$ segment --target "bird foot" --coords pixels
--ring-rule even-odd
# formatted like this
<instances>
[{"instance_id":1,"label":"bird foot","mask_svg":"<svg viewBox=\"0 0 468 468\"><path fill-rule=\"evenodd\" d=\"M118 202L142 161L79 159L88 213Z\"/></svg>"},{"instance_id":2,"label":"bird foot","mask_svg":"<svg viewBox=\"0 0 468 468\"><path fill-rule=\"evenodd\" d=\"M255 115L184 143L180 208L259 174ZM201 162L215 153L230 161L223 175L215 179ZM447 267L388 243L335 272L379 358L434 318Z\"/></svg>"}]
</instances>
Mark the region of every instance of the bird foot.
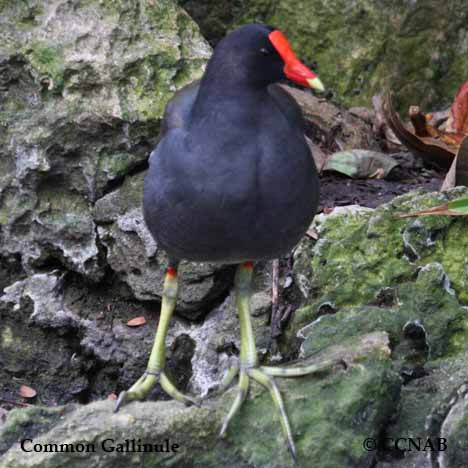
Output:
<instances>
[{"instance_id":1,"label":"bird foot","mask_svg":"<svg viewBox=\"0 0 468 468\"><path fill-rule=\"evenodd\" d=\"M335 360L329 360L316 364L298 367L274 367L266 366L252 367L234 366L230 369L221 383L219 389L224 390L228 388L236 376L239 375L239 379L235 398L230 410L223 423L219 435L220 437L224 437L230 422L242 405L248 393L250 385L250 379L257 381L269 391L275 406L279 413L281 426L286 437L290 451L294 459L296 459L296 450L291 429L281 394L273 378L274 377L297 377L322 372L330 369L339 362Z\"/></svg>"},{"instance_id":2,"label":"bird foot","mask_svg":"<svg viewBox=\"0 0 468 468\"><path fill-rule=\"evenodd\" d=\"M114 410L116 412L126 403L133 400L143 400L158 381L165 392L174 399L188 405L200 406L200 404L197 400L185 395L178 390L163 371L151 371L147 370L132 386L128 391L121 392L117 400Z\"/></svg>"}]
</instances>

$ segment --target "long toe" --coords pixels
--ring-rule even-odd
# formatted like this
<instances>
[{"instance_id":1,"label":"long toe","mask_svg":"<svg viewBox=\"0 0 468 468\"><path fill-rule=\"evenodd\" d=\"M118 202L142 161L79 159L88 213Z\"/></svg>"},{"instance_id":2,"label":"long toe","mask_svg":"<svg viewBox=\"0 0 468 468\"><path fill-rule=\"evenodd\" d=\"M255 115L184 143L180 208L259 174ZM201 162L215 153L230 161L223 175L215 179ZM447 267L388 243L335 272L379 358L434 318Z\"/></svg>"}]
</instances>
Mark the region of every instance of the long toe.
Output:
<instances>
[{"instance_id":1,"label":"long toe","mask_svg":"<svg viewBox=\"0 0 468 468\"><path fill-rule=\"evenodd\" d=\"M162 372L160 378L160 382L161 386L166 393L174 399L188 406L193 405L200 407L201 403L196 399L190 397L182 393L177 389L164 372Z\"/></svg>"},{"instance_id":2,"label":"long toe","mask_svg":"<svg viewBox=\"0 0 468 468\"><path fill-rule=\"evenodd\" d=\"M249 375L255 380L262 385L269 391L279 415L283 432L287 440L290 451L294 459L296 459L296 450L291 428L282 397L278 388L272 377L269 376L260 369L254 368L249 371Z\"/></svg>"},{"instance_id":3,"label":"long toe","mask_svg":"<svg viewBox=\"0 0 468 468\"><path fill-rule=\"evenodd\" d=\"M114 409L115 413L126 403L135 400L140 400L144 399L155 385L159 382L163 390L172 398L187 405L191 405L200 406L200 402L196 399L188 396L179 391L170 380L167 376L164 371L159 372L146 372L132 385L128 391L121 392Z\"/></svg>"},{"instance_id":4,"label":"long toe","mask_svg":"<svg viewBox=\"0 0 468 468\"><path fill-rule=\"evenodd\" d=\"M249 378L246 372L240 370L239 378L239 382L235 399L226 418L225 419L221 428L219 436L222 437L224 436L227 430L229 423L235 415L238 412L248 393L249 387Z\"/></svg>"}]
</instances>

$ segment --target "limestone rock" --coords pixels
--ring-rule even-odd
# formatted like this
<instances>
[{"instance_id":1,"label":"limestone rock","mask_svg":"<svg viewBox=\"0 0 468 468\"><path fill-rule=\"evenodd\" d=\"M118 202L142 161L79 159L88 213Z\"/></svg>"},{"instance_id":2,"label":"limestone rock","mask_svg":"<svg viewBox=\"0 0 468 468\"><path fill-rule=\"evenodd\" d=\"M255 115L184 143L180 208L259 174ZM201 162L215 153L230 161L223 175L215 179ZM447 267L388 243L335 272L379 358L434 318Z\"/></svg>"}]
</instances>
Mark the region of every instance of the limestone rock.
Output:
<instances>
[{"instance_id":1,"label":"limestone rock","mask_svg":"<svg viewBox=\"0 0 468 468\"><path fill-rule=\"evenodd\" d=\"M451 199L468 196L467 188L457 188L445 193L422 194L417 192L398 197L374 210L358 208L337 210L328 215L319 215L315 221L318 241L304 240L296 252L295 275L308 305L296 312L290 331L289 343L295 332L302 341L300 355L306 356L325 351L331 344L351 339L363 333L387 332L392 344L392 367L403 378L398 409L385 429L385 437L392 439L409 438L433 441L435 450L423 452L398 450L389 442L379 450L379 468L400 467L431 468L445 466L453 468L462 466L466 456L466 396L468 341L467 289L468 275L466 267L468 260L468 219L461 217L422 217L396 220L394 214L437 205ZM438 438L447 438L447 450L437 450ZM403 456L405 461L396 461Z\"/></svg>"},{"instance_id":2,"label":"limestone rock","mask_svg":"<svg viewBox=\"0 0 468 468\"><path fill-rule=\"evenodd\" d=\"M5 257L19 255L24 269L31 274L39 268L60 264L93 280L102 279L103 273L99 257L99 245L92 216L93 204L126 175L141 168L157 139L160 118L166 103L176 89L199 76L211 51L189 17L171 1L102 3L97 1L81 3L32 0L27 2L2 2L0 20L0 84L2 91L0 110L0 254Z\"/></svg>"},{"instance_id":3,"label":"limestone rock","mask_svg":"<svg viewBox=\"0 0 468 468\"><path fill-rule=\"evenodd\" d=\"M176 458L178 466L237 467L283 467L292 465L269 393L255 386L238 417L232 422L227 439L219 439L217 434L223 417L231 402L232 395L211 398L205 401L202 408L185 408L177 402L137 402L124 407L118 414L112 414L112 402L100 402L78 407L70 406L58 409L32 408L25 410L13 410L0 430L0 451L9 449L0 462L0 467L51 467L60 464L75 467L94 465L102 467L172 466ZM342 359L347 365L346 370L339 366L318 376L280 382L280 389L284 394L293 427L299 454L299 466L309 467L308 461L313 457L315 466L332 467L341 466L356 467L369 466L374 454L362 451L362 441L367 434L377 435L381 423L392 410L398 391L398 379L390 366L387 335L379 333L360 337L360 341L352 341L329 349L328 356ZM178 445L176 453L134 453L104 452L101 447L105 439L115 439L104 444L125 443L125 439L134 439L143 443L163 443L165 439ZM96 444L96 451L84 454L70 453L32 453L25 457L18 444L19 439L32 438L35 444L46 444L64 441L69 444ZM340 426L340 437L336 437L335 428Z\"/></svg>"}]
</instances>

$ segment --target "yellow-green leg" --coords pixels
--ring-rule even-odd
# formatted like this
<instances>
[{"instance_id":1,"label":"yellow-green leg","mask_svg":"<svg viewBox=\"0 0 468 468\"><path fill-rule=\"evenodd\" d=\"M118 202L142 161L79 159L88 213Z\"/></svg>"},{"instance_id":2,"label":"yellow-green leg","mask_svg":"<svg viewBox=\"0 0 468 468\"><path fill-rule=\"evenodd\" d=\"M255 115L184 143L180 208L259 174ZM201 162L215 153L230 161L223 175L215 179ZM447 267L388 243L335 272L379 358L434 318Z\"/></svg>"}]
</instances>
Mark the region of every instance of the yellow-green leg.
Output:
<instances>
[{"instance_id":1,"label":"yellow-green leg","mask_svg":"<svg viewBox=\"0 0 468 468\"><path fill-rule=\"evenodd\" d=\"M169 267L166 273L163 291L160 318L153 346L145 373L134 383L128 391L121 392L117 401L114 411L116 412L125 402L144 398L156 384L159 382L164 391L174 399L186 404L198 404L195 400L181 393L172 383L164 372L166 357L166 349L165 342L170 321L174 311L176 303L178 286L177 271L176 267Z\"/></svg>"},{"instance_id":2,"label":"yellow-green leg","mask_svg":"<svg viewBox=\"0 0 468 468\"><path fill-rule=\"evenodd\" d=\"M296 459L296 451L291 429L283 401L281 395L273 377L297 377L319 372L332 367L336 362L331 360L308 366L286 368L282 367L258 366L258 361L250 311L251 284L253 267L252 261L240 264L237 270L235 279L236 301L239 316L241 333L240 366L235 366L230 369L221 384L221 388L227 388L237 374L239 374L239 381L235 398L232 406L222 425L220 436L225 436L229 423L239 410L247 395L250 383L250 378L256 381L266 388L270 393L275 406L278 411L283 432L287 440L292 456Z\"/></svg>"}]
</instances>

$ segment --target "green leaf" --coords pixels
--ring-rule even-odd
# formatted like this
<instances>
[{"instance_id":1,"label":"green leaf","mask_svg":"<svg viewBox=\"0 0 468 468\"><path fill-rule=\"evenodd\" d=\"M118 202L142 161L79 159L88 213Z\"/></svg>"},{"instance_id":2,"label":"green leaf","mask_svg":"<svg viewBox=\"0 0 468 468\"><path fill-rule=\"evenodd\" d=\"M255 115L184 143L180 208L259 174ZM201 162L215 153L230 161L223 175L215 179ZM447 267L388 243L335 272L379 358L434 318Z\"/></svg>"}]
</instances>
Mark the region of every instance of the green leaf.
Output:
<instances>
[{"instance_id":1,"label":"green leaf","mask_svg":"<svg viewBox=\"0 0 468 468\"><path fill-rule=\"evenodd\" d=\"M448 209L452 211L458 211L464 214L468 214L468 198L463 198L465 199L460 199L454 200L448 203Z\"/></svg>"},{"instance_id":2,"label":"green leaf","mask_svg":"<svg viewBox=\"0 0 468 468\"><path fill-rule=\"evenodd\" d=\"M396 213L393 218L400 219L410 217L415 217L428 215L447 216L468 216L468 198L463 198L465 199L460 199L451 201L445 204L422 210L408 213Z\"/></svg>"},{"instance_id":3,"label":"green leaf","mask_svg":"<svg viewBox=\"0 0 468 468\"><path fill-rule=\"evenodd\" d=\"M388 175L393 168L399 164L391 157L382 153L374 151L358 149L333 153L328 159L323 167L323 171L335 171L353 178L371 178L373 177L382 178Z\"/></svg>"}]
</instances>

